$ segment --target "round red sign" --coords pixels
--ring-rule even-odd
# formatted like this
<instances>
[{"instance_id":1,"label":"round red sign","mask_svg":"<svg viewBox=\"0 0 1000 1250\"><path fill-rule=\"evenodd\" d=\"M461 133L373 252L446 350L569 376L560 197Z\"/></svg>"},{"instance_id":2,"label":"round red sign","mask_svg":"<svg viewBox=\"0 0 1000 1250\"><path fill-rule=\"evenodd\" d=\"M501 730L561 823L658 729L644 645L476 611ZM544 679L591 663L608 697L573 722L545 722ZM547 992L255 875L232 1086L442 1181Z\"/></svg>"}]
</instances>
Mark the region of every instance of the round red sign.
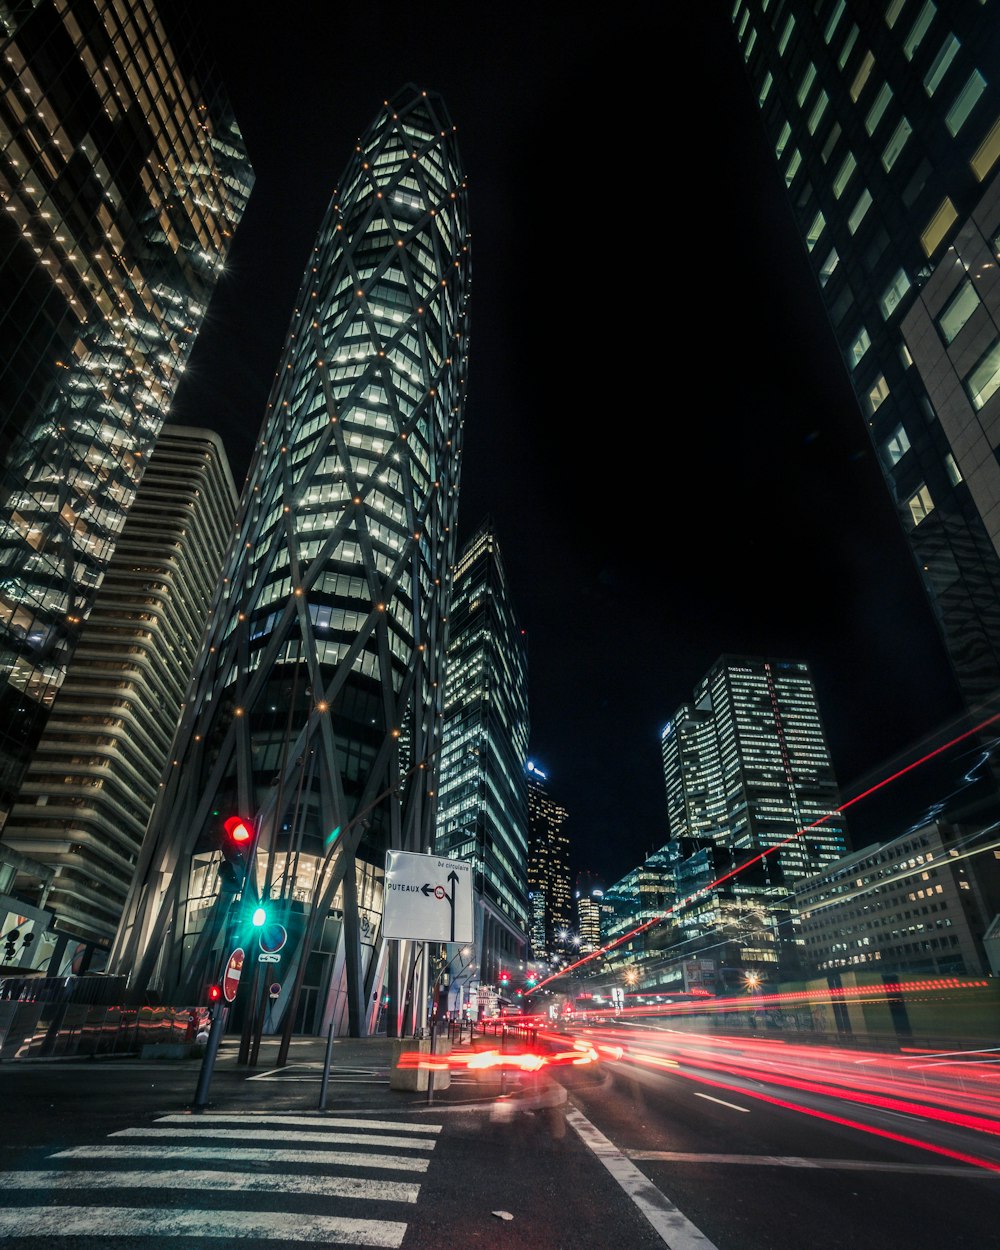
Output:
<instances>
[{"instance_id":1,"label":"round red sign","mask_svg":"<svg viewBox=\"0 0 1000 1250\"><path fill-rule=\"evenodd\" d=\"M223 994L227 1002L232 1003L235 999L238 988L244 960L244 948L236 948L232 953L227 964L223 980Z\"/></svg>"}]
</instances>

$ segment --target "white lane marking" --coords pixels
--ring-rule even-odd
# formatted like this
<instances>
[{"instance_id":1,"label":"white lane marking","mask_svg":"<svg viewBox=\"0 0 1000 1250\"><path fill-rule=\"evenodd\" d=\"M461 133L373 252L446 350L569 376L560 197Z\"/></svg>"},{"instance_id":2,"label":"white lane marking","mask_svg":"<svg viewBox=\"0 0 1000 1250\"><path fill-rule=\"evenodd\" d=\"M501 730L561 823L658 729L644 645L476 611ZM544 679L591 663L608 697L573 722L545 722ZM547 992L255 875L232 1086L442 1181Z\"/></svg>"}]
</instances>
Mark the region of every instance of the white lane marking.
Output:
<instances>
[{"instance_id":1,"label":"white lane marking","mask_svg":"<svg viewBox=\"0 0 1000 1250\"><path fill-rule=\"evenodd\" d=\"M401 1245L407 1227L405 1223L289 1213L251 1212L236 1210L163 1210L138 1208L59 1206L18 1208L0 1211L0 1236L14 1236L35 1239L63 1238L69 1236L127 1236L136 1238L194 1236L199 1239L224 1238L276 1239L287 1242L326 1243L395 1248Z\"/></svg>"},{"instance_id":2,"label":"white lane marking","mask_svg":"<svg viewBox=\"0 0 1000 1250\"><path fill-rule=\"evenodd\" d=\"M265 1115L253 1113L171 1113L156 1118L156 1123L176 1123L195 1124L208 1122L241 1125L253 1124L310 1127L331 1126L339 1128L369 1128L426 1134L441 1133L442 1125L423 1124L419 1125L393 1121L326 1115L319 1113L312 1115Z\"/></svg>"},{"instance_id":3,"label":"white lane marking","mask_svg":"<svg viewBox=\"0 0 1000 1250\"><path fill-rule=\"evenodd\" d=\"M749 1108L739 1106L707 1094L695 1091L693 1095L702 1098L739 1112L749 1113Z\"/></svg>"},{"instance_id":4,"label":"white lane marking","mask_svg":"<svg viewBox=\"0 0 1000 1250\"><path fill-rule=\"evenodd\" d=\"M600 1160L671 1250L718 1250L715 1246L638 1168L575 1107L567 1106L564 1116L583 1141Z\"/></svg>"},{"instance_id":5,"label":"white lane marking","mask_svg":"<svg viewBox=\"0 0 1000 1250\"><path fill-rule=\"evenodd\" d=\"M318 1145L327 1142L342 1145L369 1145L381 1147L426 1150L433 1150L437 1141L432 1138L417 1138L374 1133L370 1134L320 1130L311 1132L286 1129L277 1129L268 1134L268 1140L276 1142L287 1141ZM112 1138L158 1138L169 1137L191 1140L195 1137L217 1136L231 1136L231 1126L214 1128L210 1124L202 1126L200 1118L194 1118L184 1127L168 1127L128 1128L107 1134Z\"/></svg>"},{"instance_id":6,"label":"white lane marking","mask_svg":"<svg viewBox=\"0 0 1000 1250\"><path fill-rule=\"evenodd\" d=\"M989 1177L1000 1180L1000 1173L985 1172L975 1166L915 1164L829 1158L810 1159L792 1156L737 1155L659 1151L627 1150L628 1158L675 1163L711 1163L756 1166L841 1170L877 1171L935 1175Z\"/></svg>"},{"instance_id":7,"label":"white lane marking","mask_svg":"<svg viewBox=\"0 0 1000 1250\"><path fill-rule=\"evenodd\" d=\"M69 1170L0 1172L0 1191L13 1192L18 1189L126 1188L208 1190L296 1193L317 1196L415 1203L419 1195L420 1185L400 1182L346 1177L303 1176L289 1173L249 1174L236 1171L190 1170L138 1170L104 1171L79 1169Z\"/></svg>"},{"instance_id":8,"label":"white lane marking","mask_svg":"<svg viewBox=\"0 0 1000 1250\"><path fill-rule=\"evenodd\" d=\"M278 1163L303 1163L420 1172L428 1170L429 1160L425 1158L323 1150L268 1149L237 1146L193 1146L189 1147L160 1145L143 1146L135 1145L94 1146L70 1148L53 1154L49 1158L103 1158L156 1159L164 1161L195 1161L206 1160Z\"/></svg>"}]
</instances>

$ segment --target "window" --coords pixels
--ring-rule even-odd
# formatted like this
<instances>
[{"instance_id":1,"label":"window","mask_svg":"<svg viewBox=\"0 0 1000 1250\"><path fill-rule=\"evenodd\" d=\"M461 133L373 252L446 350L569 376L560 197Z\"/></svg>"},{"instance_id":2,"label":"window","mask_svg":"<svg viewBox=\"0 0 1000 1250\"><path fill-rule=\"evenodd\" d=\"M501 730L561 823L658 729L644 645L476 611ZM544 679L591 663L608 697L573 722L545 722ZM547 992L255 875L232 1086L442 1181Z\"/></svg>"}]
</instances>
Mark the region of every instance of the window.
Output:
<instances>
[{"instance_id":1,"label":"window","mask_svg":"<svg viewBox=\"0 0 1000 1250\"><path fill-rule=\"evenodd\" d=\"M926 255L931 256L957 218L957 212L949 197L945 197L921 235L921 242Z\"/></svg>"},{"instance_id":2,"label":"window","mask_svg":"<svg viewBox=\"0 0 1000 1250\"><path fill-rule=\"evenodd\" d=\"M843 70L853 50L859 34L859 27L853 23L838 57L838 67Z\"/></svg>"},{"instance_id":3,"label":"window","mask_svg":"<svg viewBox=\"0 0 1000 1250\"><path fill-rule=\"evenodd\" d=\"M849 349L849 367L852 371L860 362L870 347L871 343L870 337L866 329L863 326Z\"/></svg>"},{"instance_id":4,"label":"window","mask_svg":"<svg viewBox=\"0 0 1000 1250\"><path fill-rule=\"evenodd\" d=\"M756 29L752 29L744 51L744 60L748 62L751 55L757 39L757 33Z\"/></svg>"},{"instance_id":5,"label":"window","mask_svg":"<svg viewBox=\"0 0 1000 1250\"><path fill-rule=\"evenodd\" d=\"M855 234L868 211L872 203L872 195L866 187L859 197L848 219L848 227L851 234Z\"/></svg>"},{"instance_id":6,"label":"window","mask_svg":"<svg viewBox=\"0 0 1000 1250\"><path fill-rule=\"evenodd\" d=\"M965 386L974 408L980 410L1000 387L1000 338L994 342L965 379Z\"/></svg>"},{"instance_id":7,"label":"window","mask_svg":"<svg viewBox=\"0 0 1000 1250\"><path fill-rule=\"evenodd\" d=\"M778 45L778 50L780 55L784 54L787 48L793 32L795 23L794 16L789 15L779 40Z\"/></svg>"},{"instance_id":8,"label":"window","mask_svg":"<svg viewBox=\"0 0 1000 1250\"><path fill-rule=\"evenodd\" d=\"M824 31L824 42L828 45L830 44L845 10L846 4L846 0L837 0L836 4Z\"/></svg>"},{"instance_id":9,"label":"window","mask_svg":"<svg viewBox=\"0 0 1000 1250\"><path fill-rule=\"evenodd\" d=\"M840 198L846 185L857 166L857 162L853 153L848 153L843 162L832 184L833 193L835 198Z\"/></svg>"},{"instance_id":10,"label":"window","mask_svg":"<svg viewBox=\"0 0 1000 1250\"><path fill-rule=\"evenodd\" d=\"M896 309L911 286L911 282L904 269L899 269L881 297L881 306L884 318L888 319Z\"/></svg>"},{"instance_id":11,"label":"window","mask_svg":"<svg viewBox=\"0 0 1000 1250\"><path fill-rule=\"evenodd\" d=\"M869 51L866 52L850 89L851 100L856 103L869 77L874 64L874 55Z\"/></svg>"},{"instance_id":12,"label":"window","mask_svg":"<svg viewBox=\"0 0 1000 1250\"><path fill-rule=\"evenodd\" d=\"M889 465L894 466L899 463L903 456L910 447L910 442L903 427L899 424L883 445L885 459Z\"/></svg>"},{"instance_id":13,"label":"window","mask_svg":"<svg viewBox=\"0 0 1000 1250\"><path fill-rule=\"evenodd\" d=\"M932 62L924 79L924 87L928 96L933 96L945 75L960 47L960 42L954 34L949 32L936 56Z\"/></svg>"},{"instance_id":14,"label":"window","mask_svg":"<svg viewBox=\"0 0 1000 1250\"><path fill-rule=\"evenodd\" d=\"M775 146L775 150L776 156L780 159L783 154L788 141L791 135L791 127L790 123L786 121L783 126Z\"/></svg>"},{"instance_id":15,"label":"window","mask_svg":"<svg viewBox=\"0 0 1000 1250\"><path fill-rule=\"evenodd\" d=\"M825 90L821 90L807 121L807 127L810 135L815 135L829 102L828 96Z\"/></svg>"},{"instance_id":16,"label":"window","mask_svg":"<svg viewBox=\"0 0 1000 1250\"><path fill-rule=\"evenodd\" d=\"M908 60L912 60L930 25L936 12L936 7L932 0L926 0L907 36L903 43L902 48L904 54Z\"/></svg>"},{"instance_id":17,"label":"window","mask_svg":"<svg viewBox=\"0 0 1000 1250\"><path fill-rule=\"evenodd\" d=\"M797 93L797 101L800 107L801 107L808 95L815 80L817 71L815 64L810 62L807 67L799 86Z\"/></svg>"},{"instance_id":18,"label":"window","mask_svg":"<svg viewBox=\"0 0 1000 1250\"><path fill-rule=\"evenodd\" d=\"M882 154L882 163L886 173L890 171L901 153L912 132L912 127L905 117L900 120Z\"/></svg>"},{"instance_id":19,"label":"window","mask_svg":"<svg viewBox=\"0 0 1000 1250\"><path fill-rule=\"evenodd\" d=\"M773 84L773 76L771 72L767 72L758 97L759 104L763 105L771 91Z\"/></svg>"},{"instance_id":20,"label":"window","mask_svg":"<svg viewBox=\"0 0 1000 1250\"><path fill-rule=\"evenodd\" d=\"M978 70L973 70L971 75L948 111L945 118L946 127L954 138L968 118L981 95L985 91L986 85L985 79Z\"/></svg>"},{"instance_id":21,"label":"window","mask_svg":"<svg viewBox=\"0 0 1000 1250\"><path fill-rule=\"evenodd\" d=\"M944 462L947 474L952 485L957 486L964 480L951 452L946 453Z\"/></svg>"},{"instance_id":22,"label":"window","mask_svg":"<svg viewBox=\"0 0 1000 1250\"><path fill-rule=\"evenodd\" d=\"M971 280L967 278L962 281L953 297L949 301L937 319L938 328L946 344L950 344L965 325L981 302L980 298Z\"/></svg>"},{"instance_id":23,"label":"window","mask_svg":"<svg viewBox=\"0 0 1000 1250\"><path fill-rule=\"evenodd\" d=\"M887 398L890 392L884 374L880 376L869 392L868 398L870 413L873 415Z\"/></svg>"},{"instance_id":24,"label":"window","mask_svg":"<svg viewBox=\"0 0 1000 1250\"><path fill-rule=\"evenodd\" d=\"M824 163L828 162L842 133L842 129L839 122L835 122L831 127L826 141L821 151L821 157Z\"/></svg>"},{"instance_id":25,"label":"window","mask_svg":"<svg viewBox=\"0 0 1000 1250\"><path fill-rule=\"evenodd\" d=\"M808 250L811 252L815 246L825 227L825 218L822 212L818 212L806 233L806 242Z\"/></svg>"},{"instance_id":26,"label":"window","mask_svg":"<svg viewBox=\"0 0 1000 1250\"><path fill-rule=\"evenodd\" d=\"M786 186L790 188L801 165L801 152L796 148L792 153L785 171L784 177Z\"/></svg>"},{"instance_id":27,"label":"window","mask_svg":"<svg viewBox=\"0 0 1000 1250\"><path fill-rule=\"evenodd\" d=\"M990 130L980 146L974 154L970 161L970 165L978 180L982 181L990 171L1000 155L1000 119L998 119Z\"/></svg>"},{"instance_id":28,"label":"window","mask_svg":"<svg viewBox=\"0 0 1000 1250\"><path fill-rule=\"evenodd\" d=\"M879 124L892 98L892 91L888 84L883 85L865 120L865 127L869 136L873 135Z\"/></svg>"},{"instance_id":29,"label":"window","mask_svg":"<svg viewBox=\"0 0 1000 1250\"><path fill-rule=\"evenodd\" d=\"M927 487L924 483L917 492L907 502L914 525L918 525L934 510L934 503Z\"/></svg>"},{"instance_id":30,"label":"window","mask_svg":"<svg viewBox=\"0 0 1000 1250\"><path fill-rule=\"evenodd\" d=\"M821 286L825 286L827 282L839 263L839 255L834 248L826 258L820 271L820 280Z\"/></svg>"},{"instance_id":31,"label":"window","mask_svg":"<svg viewBox=\"0 0 1000 1250\"><path fill-rule=\"evenodd\" d=\"M885 17L886 25L892 30L905 4L905 0L890 0L886 10Z\"/></svg>"}]
</instances>

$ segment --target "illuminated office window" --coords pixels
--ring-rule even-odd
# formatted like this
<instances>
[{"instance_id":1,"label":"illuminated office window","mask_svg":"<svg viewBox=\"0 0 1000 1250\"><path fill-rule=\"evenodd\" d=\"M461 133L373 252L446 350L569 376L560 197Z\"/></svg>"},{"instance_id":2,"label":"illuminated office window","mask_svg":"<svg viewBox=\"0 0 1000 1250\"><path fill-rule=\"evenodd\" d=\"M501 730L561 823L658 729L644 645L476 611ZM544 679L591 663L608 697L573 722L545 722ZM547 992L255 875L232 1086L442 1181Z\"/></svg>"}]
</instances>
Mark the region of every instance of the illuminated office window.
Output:
<instances>
[{"instance_id":1,"label":"illuminated office window","mask_svg":"<svg viewBox=\"0 0 1000 1250\"><path fill-rule=\"evenodd\" d=\"M972 111L986 87L986 82L982 74L978 70L974 70L946 114L945 123L952 136L957 135Z\"/></svg>"},{"instance_id":2,"label":"illuminated office window","mask_svg":"<svg viewBox=\"0 0 1000 1250\"><path fill-rule=\"evenodd\" d=\"M884 318L888 319L896 309L911 286L911 282L904 269L899 269L881 297L881 306Z\"/></svg>"},{"instance_id":3,"label":"illuminated office window","mask_svg":"<svg viewBox=\"0 0 1000 1250\"><path fill-rule=\"evenodd\" d=\"M910 448L910 442L904 428L899 424L884 444L884 454L889 465L894 466L899 463L903 456Z\"/></svg>"},{"instance_id":4,"label":"illuminated office window","mask_svg":"<svg viewBox=\"0 0 1000 1250\"><path fill-rule=\"evenodd\" d=\"M826 225L825 218L822 212L818 212L806 233L806 242L808 250L811 252L815 246Z\"/></svg>"},{"instance_id":5,"label":"illuminated office window","mask_svg":"<svg viewBox=\"0 0 1000 1250\"><path fill-rule=\"evenodd\" d=\"M904 54L908 60L912 60L915 53L927 32L936 12L936 7L932 0L926 0L903 43L902 48Z\"/></svg>"},{"instance_id":6,"label":"illuminated office window","mask_svg":"<svg viewBox=\"0 0 1000 1250\"><path fill-rule=\"evenodd\" d=\"M866 187L859 197L848 219L848 227L851 234L856 233L873 202L872 195Z\"/></svg>"},{"instance_id":7,"label":"illuminated office window","mask_svg":"<svg viewBox=\"0 0 1000 1250\"><path fill-rule=\"evenodd\" d=\"M829 100L828 96L825 90L821 90L807 121L807 129L811 135L815 135L828 106Z\"/></svg>"},{"instance_id":8,"label":"illuminated office window","mask_svg":"<svg viewBox=\"0 0 1000 1250\"><path fill-rule=\"evenodd\" d=\"M825 286L830 277L837 267L839 263L839 256L836 249L832 249L823 264L820 271L820 282L822 286Z\"/></svg>"},{"instance_id":9,"label":"illuminated office window","mask_svg":"<svg viewBox=\"0 0 1000 1250\"><path fill-rule=\"evenodd\" d=\"M892 169L912 133L912 128L905 116L900 121L883 151L881 159L884 169L888 172Z\"/></svg>"},{"instance_id":10,"label":"illuminated office window","mask_svg":"<svg viewBox=\"0 0 1000 1250\"><path fill-rule=\"evenodd\" d=\"M857 161L853 153L848 152L832 184L833 193L835 198L840 198L857 165Z\"/></svg>"},{"instance_id":11,"label":"illuminated office window","mask_svg":"<svg viewBox=\"0 0 1000 1250\"><path fill-rule=\"evenodd\" d=\"M871 346L870 337L866 329L862 327L849 349L848 358L849 369L853 370L860 362Z\"/></svg>"},{"instance_id":12,"label":"illuminated office window","mask_svg":"<svg viewBox=\"0 0 1000 1250\"><path fill-rule=\"evenodd\" d=\"M865 125L868 135L873 135L886 111L892 98L892 92L888 84L883 84L865 120Z\"/></svg>"},{"instance_id":13,"label":"illuminated office window","mask_svg":"<svg viewBox=\"0 0 1000 1250\"><path fill-rule=\"evenodd\" d=\"M1000 387L1000 340L999 338L984 354L965 379L965 386L974 408L978 410L982 408Z\"/></svg>"},{"instance_id":14,"label":"illuminated office window","mask_svg":"<svg viewBox=\"0 0 1000 1250\"><path fill-rule=\"evenodd\" d=\"M924 87L928 96L933 96L946 74L960 47L960 42L954 34L949 31L939 51L932 62L924 78Z\"/></svg>"},{"instance_id":15,"label":"illuminated office window","mask_svg":"<svg viewBox=\"0 0 1000 1250\"><path fill-rule=\"evenodd\" d=\"M933 510L935 506L929 490L924 483L917 492L909 498L907 502L914 525L919 525Z\"/></svg>"},{"instance_id":16,"label":"illuminated office window","mask_svg":"<svg viewBox=\"0 0 1000 1250\"><path fill-rule=\"evenodd\" d=\"M867 50L850 88L850 95L853 102L857 102L870 76L874 63L874 55Z\"/></svg>"},{"instance_id":17,"label":"illuminated office window","mask_svg":"<svg viewBox=\"0 0 1000 1250\"><path fill-rule=\"evenodd\" d=\"M955 338L981 304L981 300L971 280L967 278L959 286L956 292L937 319L938 328L946 344L950 344Z\"/></svg>"},{"instance_id":18,"label":"illuminated office window","mask_svg":"<svg viewBox=\"0 0 1000 1250\"><path fill-rule=\"evenodd\" d=\"M885 376L881 375L870 390L868 397L870 413L873 415L888 397L890 392Z\"/></svg>"}]
</instances>

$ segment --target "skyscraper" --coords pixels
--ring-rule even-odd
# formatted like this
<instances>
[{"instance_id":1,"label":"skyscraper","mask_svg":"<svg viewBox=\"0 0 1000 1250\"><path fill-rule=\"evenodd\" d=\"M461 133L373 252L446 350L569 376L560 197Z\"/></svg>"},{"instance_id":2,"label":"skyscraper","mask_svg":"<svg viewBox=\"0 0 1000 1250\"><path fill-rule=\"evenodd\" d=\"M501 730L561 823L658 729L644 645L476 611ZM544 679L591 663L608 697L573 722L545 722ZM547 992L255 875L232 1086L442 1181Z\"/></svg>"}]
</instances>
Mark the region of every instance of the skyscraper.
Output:
<instances>
[{"instance_id":1,"label":"skyscraper","mask_svg":"<svg viewBox=\"0 0 1000 1250\"><path fill-rule=\"evenodd\" d=\"M195 20L181 4L162 11L150 0L41 0L0 10L0 332L5 346L0 366L0 824L4 819L63 677L209 304L253 183L239 128L202 52Z\"/></svg>"},{"instance_id":2,"label":"skyscraper","mask_svg":"<svg viewBox=\"0 0 1000 1250\"><path fill-rule=\"evenodd\" d=\"M53 878L39 899L20 891L23 900L44 905L55 919L47 934L36 933L31 965L59 975L64 951L80 965L100 967L115 934L147 824L156 799L187 686L200 647L223 556L231 538L237 495L221 438L209 430L167 425L163 426L57 698L4 831L4 845L53 870Z\"/></svg>"},{"instance_id":3,"label":"skyscraper","mask_svg":"<svg viewBox=\"0 0 1000 1250\"><path fill-rule=\"evenodd\" d=\"M540 901L540 919L537 935L533 932L534 956L551 959L557 952L566 953L569 930L572 924L569 855L569 841L564 828L568 813L564 807L552 799L547 791L548 776L535 762L528 760L526 767L529 823L528 887L533 903Z\"/></svg>"},{"instance_id":4,"label":"skyscraper","mask_svg":"<svg viewBox=\"0 0 1000 1250\"><path fill-rule=\"evenodd\" d=\"M437 853L473 863L476 900L476 969L469 968L468 983L497 986L500 971L526 959L529 922L527 890L528 816L525 770L529 736L526 647L494 526L487 518L465 546L454 568L445 701L445 720L436 847Z\"/></svg>"},{"instance_id":5,"label":"skyscraper","mask_svg":"<svg viewBox=\"0 0 1000 1250\"><path fill-rule=\"evenodd\" d=\"M1000 287L996 277L1000 243L1000 29L993 6L977 0L889 0L876 4L853 0L736 0L730 12L754 99L789 195L796 225L888 488L969 709L995 708L1000 684L1000 538L997 410L1000 403Z\"/></svg>"},{"instance_id":6,"label":"skyscraper","mask_svg":"<svg viewBox=\"0 0 1000 1250\"><path fill-rule=\"evenodd\" d=\"M385 849L425 851L434 844L444 696L444 667L466 386L469 247L466 188L452 123L439 96L409 85L381 107L351 155L309 256L248 478L195 684L188 697L161 800L154 811L113 957L138 988L152 980L170 994L185 986L195 995L215 970L238 914L217 891L222 821L235 814L252 824L259 842L250 891L260 890L290 934L275 1017L288 1027L317 1028L332 1019L337 1030L363 1035L375 1020L383 982L388 982L391 1033L403 1007L406 949L380 939Z\"/></svg>"},{"instance_id":7,"label":"skyscraper","mask_svg":"<svg viewBox=\"0 0 1000 1250\"><path fill-rule=\"evenodd\" d=\"M771 660L754 657L721 656L695 689L693 703L682 705L660 734L671 839L708 836L736 854L738 861L763 851L767 879L786 888L846 853L846 820L837 811L839 797L809 669L804 662Z\"/></svg>"}]
</instances>

